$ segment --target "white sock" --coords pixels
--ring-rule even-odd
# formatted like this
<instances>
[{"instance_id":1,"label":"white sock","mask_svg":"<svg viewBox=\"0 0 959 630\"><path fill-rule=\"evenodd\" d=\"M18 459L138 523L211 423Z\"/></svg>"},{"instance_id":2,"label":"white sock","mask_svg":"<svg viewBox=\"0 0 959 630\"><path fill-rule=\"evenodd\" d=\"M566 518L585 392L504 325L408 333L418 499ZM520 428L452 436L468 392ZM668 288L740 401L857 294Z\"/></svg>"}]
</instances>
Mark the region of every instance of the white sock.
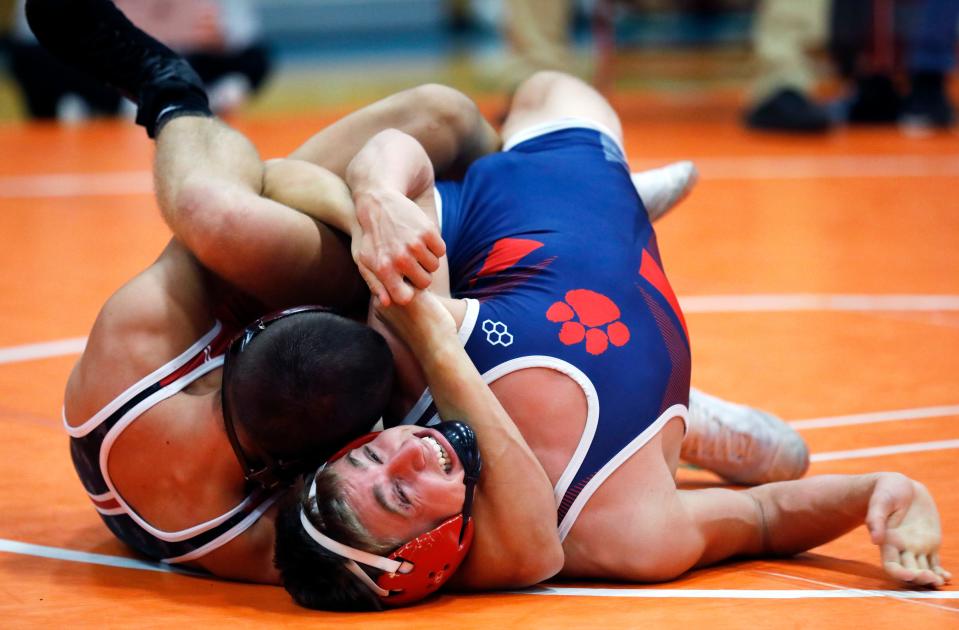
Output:
<instances>
[{"instance_id":1,"label":"white sock","mask_svg":"<svg viewBox=\"0 0 959 630\"><path fill-rule=\"evenodd\" d=\"M698 172L694 164L690 161L679 161L660 168L634 173L630 176L634 185L647 210L651 223L656 221L674 207L691 192L698 178Z\"/></svg>"}]
</instances>

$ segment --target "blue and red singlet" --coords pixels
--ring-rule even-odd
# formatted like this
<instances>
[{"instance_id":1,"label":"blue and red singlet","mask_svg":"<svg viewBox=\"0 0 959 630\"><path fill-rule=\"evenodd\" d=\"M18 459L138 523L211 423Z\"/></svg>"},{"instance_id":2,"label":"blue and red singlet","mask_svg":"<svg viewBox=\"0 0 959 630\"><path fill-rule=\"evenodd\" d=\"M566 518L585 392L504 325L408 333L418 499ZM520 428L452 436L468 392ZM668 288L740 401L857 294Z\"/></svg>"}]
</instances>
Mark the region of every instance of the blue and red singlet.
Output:
<instances>
[{"instance_id":1,"label":"blue and red singlet","mask_svg":"<svg viewBox=\"0 0 959 630\"><path fill-rule=\"evenodd\" d=\"M592 122L566 118L522 132L501 152L476 161L463 181L437 183L438 210L448 251L453 297L467 298L467 316L459 332L469 355L487 383L522 368L545 367L565 373L582 387L589 407L585 431L555 490L563 539L595 489L674 417L686 418L690 376L690 350L684 317L663 270L654 232L632 182L622 148L610 134ZM407 417L406 422L432 422L432 402L427 391Z\"/></svg>"}]
</instances>

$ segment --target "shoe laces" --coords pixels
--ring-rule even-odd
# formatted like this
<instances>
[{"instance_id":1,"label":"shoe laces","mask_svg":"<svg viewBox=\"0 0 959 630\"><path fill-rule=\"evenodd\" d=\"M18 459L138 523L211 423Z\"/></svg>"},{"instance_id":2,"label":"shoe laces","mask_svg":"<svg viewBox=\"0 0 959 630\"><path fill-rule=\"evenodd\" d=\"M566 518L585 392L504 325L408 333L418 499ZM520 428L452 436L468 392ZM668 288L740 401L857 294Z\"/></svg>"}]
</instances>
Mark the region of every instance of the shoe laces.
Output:
<instances>
[{"instance_id":1,"label":"shoe laces","mask_svg":"<svg viewBox=\"0 0 959 630\"><path fill-rule=\"evenodd\" d=\"M757 427L739 427L735 421L735 414L741 414L742 410L734 408L729 403L730 409L716 410L717 403L713 402L710 407L691 402L691 412L702 421L694 424L693 429L687 437L684 451L687 456L708 461L738 462L747 461L758 441Z\"/></svg>"}]
</instances>

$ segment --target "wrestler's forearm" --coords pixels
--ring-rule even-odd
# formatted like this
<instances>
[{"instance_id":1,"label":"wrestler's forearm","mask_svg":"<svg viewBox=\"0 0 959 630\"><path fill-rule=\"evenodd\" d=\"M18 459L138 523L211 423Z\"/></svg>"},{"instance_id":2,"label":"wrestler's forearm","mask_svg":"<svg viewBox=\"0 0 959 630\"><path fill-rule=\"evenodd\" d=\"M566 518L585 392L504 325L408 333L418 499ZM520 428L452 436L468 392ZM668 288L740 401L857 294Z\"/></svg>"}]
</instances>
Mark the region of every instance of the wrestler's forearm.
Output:
<instances>
[{"instance_id":1,"label":"wrestler's forearm","mask_svg":"<svg viewBox=\"0 0 959 630\"><path fill-rule=\"evenodd\" d=\"M552 576L562 566L562 549L556 529L556 511L552 488L546 473L517 428L470 361L456 339L422 348L417 353L438 409L444 418L466 419L476 431L483 459L483 470L477 495L475 514L478 523L474 548L456 582L460 588L481 589L518 587L532 584Z\"/></svg>"},{"instance_id":2,"label":"wrestler's forearm","mask_svg":"<svg viewBox=\"0 0 959 630\"><path fill-rule=\"evenodd\" d=\"M325 169L309 162L287 158L272 160L266 163L263 182L263 196L283 204L347 234L354 234L357 227L356 214L350 191L346 184L340 177Z\"/></svg>"},{"instance_id":3,"label":"wrestler's forearm","mask_svg":"<svg viewBox=\"0 0 959 630\"><path fill-rule=\"evenodd\" d=\"M425 149L415 138L402 132L391 129L380 132L369 141L350 163L346 173L346 182L355 197L368 194L376 194L380 191L395 191L410 199L414 199L429 189L434 181L433 168Z\"/></svg>"},{"instance_id":4,"label":"wrestler's forearm","mask_svg":"<svg viewBox=\"0 0 959 630\"><path fill-rule=\"evenodd\" d=\"M427 350L417 353L436 405L443 417L466 419L477 432L484 463L483 472L483 487L494 485L514 488L516 492L505 497L536 524L543 524L552 538L556 538L555 507L551 484L542 466L505 410L479 374L456 339L452 338L450 342L432 346Z\"/></svg>"},{"instance_id":5,"label":"wrestler's forearm","mask_svg":"<svg viewBox=\"0 0 959 630\"><path fill-rule=\"evenodd\" d=\"M498 135L482 116L473 101L457 90L444 86L432 84L409 89L386 98L349 115L316 134L289 156L294 158L309 161L328 169L342 177L350 161L369 139L384 129L397 129L410 135L423 145L436 172L446 178L451 178L463 173L472 161L499 148L500 140Z\"/></svg>"},{"instance_id":6,"label":"wrestler's forearm","mask_svg":"<svg viewBox=\"0 0 959 630\"><path fill-rule=\"evenodd\" d=\"M749 557L769 555L793 555L826 543L846 533L864 521L876 479L875 475L850 476L830 475L768 484L740 491L723 488L679 491L682 508L673 517L671 550L663 564L669 567L659 579L669 579L694 566L708 566L731 557Z\"/></svg>"},{"instance_id":7,"label":"wrestler's forearm","mask_svg":"<svg viewBox=\"0 0 959 630\"><path fill-rule=\"evenodd\" d=\"M877 474L862 475L823 475L792 481L771 483L744 491L755 498L762 511L761 516L765 524L762 544L764 553L787 555L799 553L830 541L853 529L865 521L870 501L878 478Z\"/></svg>"}]
</instances>

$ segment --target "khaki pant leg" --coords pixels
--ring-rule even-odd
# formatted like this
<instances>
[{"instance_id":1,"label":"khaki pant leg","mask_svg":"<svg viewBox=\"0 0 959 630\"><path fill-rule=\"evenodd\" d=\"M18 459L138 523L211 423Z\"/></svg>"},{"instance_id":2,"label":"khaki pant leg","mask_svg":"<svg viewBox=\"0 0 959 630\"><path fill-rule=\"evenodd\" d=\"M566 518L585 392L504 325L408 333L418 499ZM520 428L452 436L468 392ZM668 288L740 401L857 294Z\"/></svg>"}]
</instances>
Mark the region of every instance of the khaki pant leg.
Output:
<instances>
[{"instance_id":1,"label":"khaki pant leg","mask_svg":"<svg viewBox=\"0 0 959 630\"><path fill-rule=\"evenodd\" d=\"M508 67L506 80L511 89L537 70L555 70L567 72L573 72L573 62L570 47L570 23L572 7L572 0L507 0L504 7L504 31L513 56Z\"/></svg>"},{"instance_id":2,"label":"khaki pant leg","mask_svg":"<svg viewBox=\"0 0 959 630\"><path fill-rule=\"evenodd\" d=\"M793 88L803 93L810 91L817 77L811 55L812 51L825 45L831 0L761 0L753 32L753 46L759 65L758 75L753 83L752 96L753 102L759 102L781 89Z\"/></svg>"}]
</instances>

